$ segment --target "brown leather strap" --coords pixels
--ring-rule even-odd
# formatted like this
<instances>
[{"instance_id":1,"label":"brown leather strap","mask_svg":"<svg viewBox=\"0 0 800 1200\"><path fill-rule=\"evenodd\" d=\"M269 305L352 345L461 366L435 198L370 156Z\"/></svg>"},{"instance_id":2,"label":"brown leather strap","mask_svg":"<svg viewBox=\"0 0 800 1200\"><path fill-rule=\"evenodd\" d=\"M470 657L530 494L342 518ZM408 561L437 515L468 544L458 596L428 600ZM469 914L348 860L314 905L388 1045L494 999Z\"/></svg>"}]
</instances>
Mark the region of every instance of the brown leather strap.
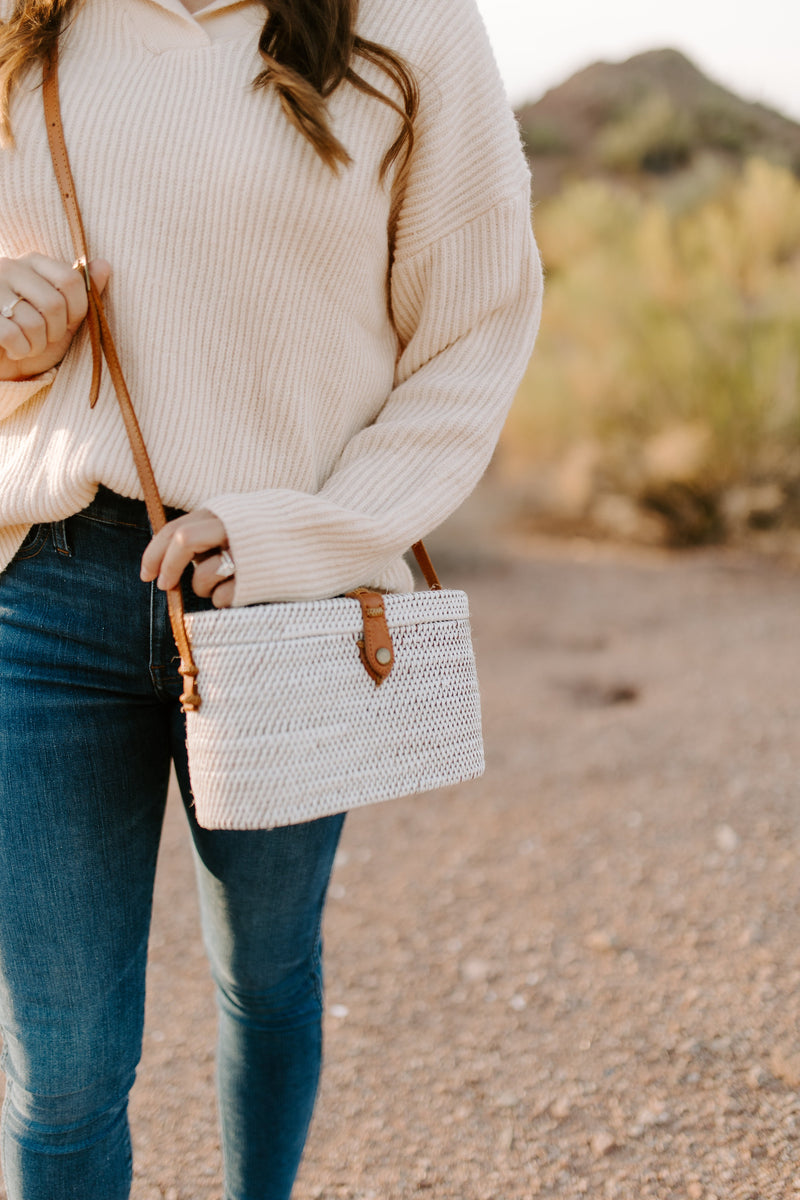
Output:
<instances>
[{"instance_id":1,"label":"brown leather strap","mask_svg":"<svg viewBox=\"0 0 800 1200\"><path fill-rule=\"evenodd\" d=\"M416 560L424 578L430 590L441 590L442 586L440 582L436 571L425 547L422 541L418 541L412 547Z\"/></svg>"},{"instance_id":2,"label":"brown leather strap","mask_svg":"<svg viewBox=\"0 0 800 1200\"><path fill-rule=\"evenodd\" d=\"M43 74L43 96L46 126L52 159L79 266L83 268L89 301L87 320L89 325L93 359L93 368L90 401L93 407L98 395L102 362L101 352L105 356L140 480L151 524L155 533L166 523L166 516L139 424L129 394L99 293L88 273L89 254L64 137L59 98L56 45L45 63ZM183 597L179 586L167 592L169 616L180 657L180 670L184 680L184 690L181 699L183 711L199 708L201 702L196 683L197 671L185 625Z\"/></svg>"},{"instance_id":3,"label":"brown leather strap","mask_svg":"<svg viewBox=\"0 0 800 1200\"><path fill-rule=\"evenodd\" d=\"M378 686L388 677L394 664L394 650L391 635L387 623L383 595L379 592L362 587L347 593L348 597L356 598L361 603L364 636L358 643L361 660L369 675Z\"/></svg>"},{"instance_id":4,"label":"brown leather strap","mask_svg":"<svg viewBox=\"0 0 800 1200\"><path fill-rule=\"evenodd\" d=\"M81 216L75 197L75 190L63 132L58 94L57 69L57 49L55 49L43 68L43 88L46 128L52 159L77 257L76 267L82 267L88 292L90 288L85 234ZM93 369L90 393L90 407L94 407L99 393L102 360L100 346L100 328L95 306L90 303L87 317L92 351Z\"/></svg>"},{"instance_id":5,"label":"brown leather strap","mask_svg":"<svg viewBox=\"0 0 800 1200\"><path fill-rule=\"evenodd\" d=\"M103 354L114 387L153 529L156 533L166 522L166 516L148 454L105 314L101 297L88 272L89 252L65 142L59 101L57 43L45 63L43 71L43 97L46 127L53 165L76 253L76 268L83 269L89 301L87 316L93 359L90 405L95 406L99 389ZM361 601L364 618L364 640L360 645L362 660L371 677L379 684L388 676L395 661L381 595L362 588L351 594ZM167 592L170 621L181 660L180 669L184 679L184 691L181 698L183 711L198 709L201 702L196 680L198 674L185 624L183 597L179 586ZM441 584L423 543L419 541L411 547L430 590L441 590Z\"/></svg>"}]
</instances>

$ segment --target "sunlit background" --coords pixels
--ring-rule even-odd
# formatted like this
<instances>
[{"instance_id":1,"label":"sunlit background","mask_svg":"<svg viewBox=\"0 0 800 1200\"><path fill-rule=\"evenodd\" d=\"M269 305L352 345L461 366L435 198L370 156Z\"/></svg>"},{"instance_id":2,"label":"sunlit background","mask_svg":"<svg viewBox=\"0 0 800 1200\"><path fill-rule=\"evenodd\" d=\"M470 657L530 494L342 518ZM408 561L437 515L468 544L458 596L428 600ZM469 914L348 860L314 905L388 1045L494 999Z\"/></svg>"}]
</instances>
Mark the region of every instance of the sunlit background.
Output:
<instances>
[{"instance_id":1,"label":"sunlit background","mask_svg":"<svg viewBox=\"0 0 800 1200\"><path fill-rule=\"evenodd\" d=\"M569 0L545 6L532 0L477 0L513 104L538 97L541 92L596 59L620 59L650 48L674 47L691 56L704 71L751 100L761 100L800 120L800 73L797 60L800 43L800 6L785 0L760 0L757 6L729 4L723 0L673 0L668 4L644 4L637 0L609 0L601 5L589 0Z\"/></svg>"},{"instance_id":2,"label":"sunlit background","mask_svg":"<svg viewBox=\"0 0 800 1200\"><path fill-rule=\"evenodd\" d=\"M547 296L540 340L510 417L489 482L504 499L498 509L518 531L602 537L659 545L739 542L800 557L800 75L795 60L800 37L800 7L773 0L745 9L713 0L679 0L659 6L616 0L600 5L574 0L545 8L526 0L479 0L533 168L536 230L547 272Z\"/></svg>"}]
</instances>

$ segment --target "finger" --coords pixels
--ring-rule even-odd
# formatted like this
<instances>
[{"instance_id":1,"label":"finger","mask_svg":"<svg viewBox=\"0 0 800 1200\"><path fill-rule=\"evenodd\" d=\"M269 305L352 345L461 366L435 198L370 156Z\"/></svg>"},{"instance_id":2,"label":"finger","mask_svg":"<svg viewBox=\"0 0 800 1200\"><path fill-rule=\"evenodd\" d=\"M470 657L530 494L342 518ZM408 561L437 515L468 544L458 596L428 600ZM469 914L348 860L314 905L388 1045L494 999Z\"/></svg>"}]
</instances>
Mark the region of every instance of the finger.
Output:
<instances>
[{"instance_id":1,"label":"finger","mask_svg":"<svg viewBox=\"0 0 800 1200\"><path fill-rule=\"evenodd\" d=\"M1 274L4 281L42 315L47 331L47 342L60 342L69 329L73 332L85 317L88 303L82 274L66 264L33 253L18 260L5 260Z\"/></svg>"},{"instance_id":2,"label":"finger","mask_svg":"<svg viewBox=\"0 0 800 1200\"><path fill-rule=\"evenodd\" d=\"M94 259L88 265L90 276L99 293L104 291L111 274L111 266L105 259Z\"/></svg>"},{"instance_id":3,"label":"finger","mask_svg":"<svg viewBox=\"0 0 800 1200\"><path fill-rule=\"evenodd\" d=\"M155 534L146 548L141 561L140 577L144 581L148 582L158 577L162 561L169 542L174 534L177 520L166 524Z\"/></svg>"},{"instance_id":4,"label":"finger","mask_svg":"<svg viewBox=\"0 0 800 1200\"><path fill-rule=\"evenodd\" d=\"M48 327L42 314L28 300L24 300L15 307L12 319L24 335L30 348L29 355L36 356L44 353L50 340ZM66 331L66 307L64 306L63 330L59 337L63 337Z\"/></svg>"},{"instance_id":5,"label":"finger","mask_svg":"<svg viewBox=\"0 0 800 1200\"><path fill-rule=\"evenodd\" d=\"M31 355L31 347L21 327L11 318L0 317L0 347L11 361L22 361Z\"/></svg>"},{"instance_id":6,"label":"finger","mask_svg":"<svg viewBox=\"0 0 800 1200\"><path fill-rule=\"evenodd\" d=\"M164 550L157 581L159 588L168 589L176 586L185 570L196 556L210 549L227 545L224 528L219 520L211 515L206 519L190 513L190 519L178 519L187 521L178 527Z\"/></svg>"},{"instance_id":7,"label":"finger","mask_svg":"<svg viewBox=\"0 0 800 1200\"><path fill-rule=\"evenodd\" d=\"M159 588L166 589L177 586L183 572L194 557L209 549L228 544L224 526L212 513L198 510L168 523L154 537L146 549L142 559L141 578L146 581L157 578Z\"/></svg>"},{"instance_id":8,"label":"finger","mask_svg":"<svg viewBox=\"0 0 800 1200\"><path fill-rule=\"evenodd\" d=\"M222 577L216 574L222 560L218 552L211 555L203 561L197 564L194 569L192 585L194 591L199 597L210 597L214 591L223 581Z\"/></svg>"},{"instance_id":9,"label":"finger","mask_svg":"<svg viewBox=\"0 0 800 1200\"><path fill-rule=\"evenodd\" d=\"M68 305L64 295L39 275L30 272L20 277L14 284L17 294L23 297L24 302L15 309L14 318L24 330L36 353L41 353L49 343L61 342L68 330Z\"/></svg>"},{"instance_id":10,"label":"finger","mask_svg":"<svg viewBox=\"0 0 800 1200\"><path fill-rule=\"evenodd\" d=\"M165 524L153 537L144 552L141 567L141 576L143 580L148 581L156 578L167 548L173 537L180 531L183 538L186 526L203 526L203 535L212 527L217 536L214 542L209 542L204 550L199 548L195 553L196 557L202 556L206 551L211 552L222 544L227 544L227 536L223 525L209 510L195 510Z\"/></svg>"},{"instance_id":11,"label":"finger","mask_svg":"<svg viewBox=\"0 0 800 1200\"><path fill-rule=\"evenodd\" d=\"M214 590L211 598L215 608L226 608L232 606L235 592L235 583L233 577L219 584Z\"/></svg>"}]
</instances>

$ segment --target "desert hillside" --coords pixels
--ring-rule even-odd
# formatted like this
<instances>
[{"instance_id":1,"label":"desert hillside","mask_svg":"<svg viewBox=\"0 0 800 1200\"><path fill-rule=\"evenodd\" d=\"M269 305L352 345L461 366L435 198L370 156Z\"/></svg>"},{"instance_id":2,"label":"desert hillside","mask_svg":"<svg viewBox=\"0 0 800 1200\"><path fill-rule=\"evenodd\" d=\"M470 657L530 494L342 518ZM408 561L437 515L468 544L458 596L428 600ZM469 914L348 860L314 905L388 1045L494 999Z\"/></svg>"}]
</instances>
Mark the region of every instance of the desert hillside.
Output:
<instances>
[{"instance_id":1,"label":"desert hillside","mask_svg":"<svg viewBox=\"0 0 800 1200\"><path fill-rule=\"evenodd\" d=\"M518 115L527 149L536 166L538 195L552 192L568 178L602 174L658 176L689 167L708 154L731 165L755 156L800 172L800 125L763 105L749 102L708 78L682 54L670 48L640 54L620 63L596 62L519 110Z\"/></svg>"}]
</instances>

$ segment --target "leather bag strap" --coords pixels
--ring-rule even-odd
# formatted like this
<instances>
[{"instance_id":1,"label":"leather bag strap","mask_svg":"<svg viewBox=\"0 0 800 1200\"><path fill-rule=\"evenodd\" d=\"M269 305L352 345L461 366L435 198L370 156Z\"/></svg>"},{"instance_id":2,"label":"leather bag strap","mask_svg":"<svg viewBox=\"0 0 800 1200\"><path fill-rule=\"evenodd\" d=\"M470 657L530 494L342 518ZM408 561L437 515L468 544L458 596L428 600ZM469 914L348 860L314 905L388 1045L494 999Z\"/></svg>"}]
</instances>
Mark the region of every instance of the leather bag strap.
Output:
<instances>
[{"instance_id":1,"label":"leather bag strap","mask_svg":"<svg viewBox=\"0 0 800 1200\"><path fill-rule=\"evenodd\" d=\"M88 269L89 253L68 156L61 117L58 82L56 45L45 63L43 73L43 100L48 140L55 173L69 225L77 260L76 265L83 269L89 302L87 320L89 325L93 364L90 404L95 405L99 388L103 354L106 359L142 488L149 518L155 533L166 524L166 516L142 434L130 397L98 290L91 280ZM180 670L185 684L181 699L183 711L197 709L201 702L196 681L198 673L186 628L182 590L177 586L167 592L169 617L180 657Z\"/></svg>"},{"instance_id":2,"label":"leather bag strap","mask_svg":"<svg viewBox=\"0 0 800 1200\"><path fill-rule=\"evenodd\" d=\"M69 160L62 124L58 82L58 52L57 43L45 61L43 72L43 105L48 139L53 165L70 231L76 256L75 267L83 270L89 302L87 317L93 361L90 403L94 407L99 391L103 355L116 394L153 531L157 532L166 522L166 516L147 450L124 377L114 341L107 322L101 297L88 272L89 252ZM180 671L184 680L184 691L181 697L183 712L199 708L201 701L197 686L197 671L186 626L183 597L179 586L167 592L170 621L180 657ZM423 542L419 541L411 547L426 583L431 590L441 590L441 584Z\"/></svg>"}]
</instances>

